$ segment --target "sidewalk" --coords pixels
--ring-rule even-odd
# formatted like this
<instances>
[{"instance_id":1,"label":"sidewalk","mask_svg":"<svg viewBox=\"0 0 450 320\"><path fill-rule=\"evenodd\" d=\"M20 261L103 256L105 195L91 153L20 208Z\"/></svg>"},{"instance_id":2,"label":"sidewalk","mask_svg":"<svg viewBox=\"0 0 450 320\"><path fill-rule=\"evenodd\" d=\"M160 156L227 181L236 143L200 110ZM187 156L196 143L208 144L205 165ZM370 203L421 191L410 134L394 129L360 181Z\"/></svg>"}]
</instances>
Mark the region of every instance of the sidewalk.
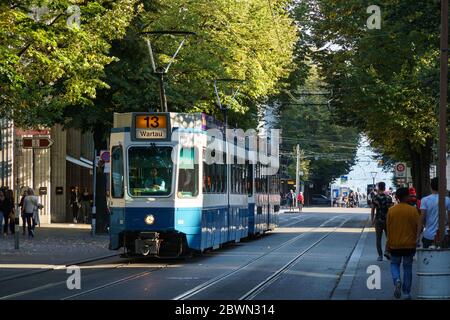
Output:
<instances>
[{"instance_id":1,"label":"sidewalk","mask_svg":"<svg viewBox=\"0 0 450 320\"><path fill-rule=\"evenodd\" d=\"M22 229L20 228L19 250L14 249L15 240L13 235L8 235L6 239L2 237L0 239L0 280L22 273L52 268L56 265L63 265L105 256L117 254L117 252L108 249L109 239L109 235L100 235L92 236L91 233L90 225L76 224L50 224L36 227L35 237L32 239L22 235Z\"/></svg>"},{"instance_id":2,"label":"sidewalk","mask_svg":"<svg viewBox=\"0 0 450 320\"><path fill-rule=\"evenodd\" d=\"M393 295L394 289L393 281L391 277L390 268L390 261L383 257L384 261L377 261L375 230L367 224L357 245L354 250L343 274L340 282L333 295L332 300L339 300L395 300ZM417 262L415 257L414 259L412 273L413 272L411 293L412 299L416 299L418 283L417 269ZM381 272L380 288L368 289L368 283L375 283L369 279L374 273L375 266L378 266ZM382 247L384 248L385 240L384 234ZM403 269L401 266L401 276L403 280Z\"/></svg>"}]
</instances>

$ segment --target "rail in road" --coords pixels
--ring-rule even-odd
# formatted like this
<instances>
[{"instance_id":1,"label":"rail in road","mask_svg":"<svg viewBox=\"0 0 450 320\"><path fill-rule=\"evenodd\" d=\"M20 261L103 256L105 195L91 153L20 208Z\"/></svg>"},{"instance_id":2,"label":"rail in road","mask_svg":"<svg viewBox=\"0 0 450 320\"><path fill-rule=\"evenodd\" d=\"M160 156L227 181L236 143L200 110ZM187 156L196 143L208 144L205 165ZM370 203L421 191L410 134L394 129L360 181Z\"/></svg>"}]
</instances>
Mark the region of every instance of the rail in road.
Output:
<instances>
[{"instance_id":1,"label":"rail in road","mask_svg":"<svg viewBox=\"0 0 450 320\"><path fill-rule=\"evenodd\" d=\"M177 296L172 300L186 300L193 297L198 294L215 285L216 285L246 269L272 253L279 250L284 247L306 236L309 232L313 232L325 226L330 222L342 216L335 216L327 220L317 227L313 227L309 228L303 233L279 245L253 259L245 264L230 272L219 276L208 281L196 287ZM349 217L341 224L337 227L334 228L332 232L327 233L327 235L323 237L313 245L296 257L296 261L303 255L327 236L341 226L351 218ZM260 288L271 279L267 279L261 283L256 287ZM286 264L283 270L277 270L272 276L274 277L281 272L286 269ZM248 295L249 297L250 293L250 292L240 298L244 298Z\"/></svg>"},{"instance_id":2,"label":"rail in road","mask_svg":"<svg viewBox=\"0 0 450 320\"><path fill-rule=\"evenodd\" d=\"M314 227L305 228L302 233L280 244L268 251L257 256L243 265L239 266L232 271L214 278L174 298L174 300L184 300L193 297L199 293L250 267L269 255L287 246L304 237L309 233L317 231L321 228L340 217L346 219L326 234L298 254L281 268L277 270L269 277L242 296L241 299L251 299L277 279L303 256L341 226L352 218L342 215L335 215L318 226ZM163 263L158 266L149 265L152 269L139 272L124 276L114 281L110 281L79 293L69 295L62 298L62 300L67 300L81 298L85 295L144 277L151 276L157 272L165 269L170 266L170 263L165 264ZM45 290L65 284L67 279L63 281L56 281L39 286L0 297L0 299L13 299L26 296L30 294ZM313 218L313 216L307 216L303 215L294 217L286 224L280 222L280 227L287 227L295 225ZM108 270L116 270L129 264L132 261L128 260L115 266L115 267ZM88 277L93 279L98 272L94 272ZM99 261L106 258L100 258L95 260L90 260L90 262ZM48 272L56 269L52 269L47 271Z\"/></svg>"}]
</instances>

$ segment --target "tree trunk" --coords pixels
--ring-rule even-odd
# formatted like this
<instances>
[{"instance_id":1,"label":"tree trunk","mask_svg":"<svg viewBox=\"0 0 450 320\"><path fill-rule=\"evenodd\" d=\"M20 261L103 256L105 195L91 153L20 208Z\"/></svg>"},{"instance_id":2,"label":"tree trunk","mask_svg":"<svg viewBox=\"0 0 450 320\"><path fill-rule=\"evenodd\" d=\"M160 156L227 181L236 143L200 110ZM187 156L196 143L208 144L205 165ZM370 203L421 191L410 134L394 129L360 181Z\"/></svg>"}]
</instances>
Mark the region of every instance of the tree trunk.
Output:
<instances>
[{"instance_id":1,"label":"tree trunk","mask_svg":"<svg viewBox=\"0 0 450 320\"><path fill-rule=\"evenodd\" d=\"M411 168L412 177L414 186L416 188L417 196L420 198L430 194L430 168L432 157L432 143L429 139L426 144L426 145L417 149L410 148Z\"/></svg>"},{"instance_id":2,"label":"tree trunk","mask_svg":"<svg viewBox=\"0 0 450 320\"><path fill-rule=\"evenodd\" d=\"M98 168L96 176L96 233L101 234L107 233L107 229L109 225L109 215L107 212L106 189L106 176L104 172L103 168ZM98 155L100 151L107 149L106 133L108 132L106 127L100 124L94 127L94 145Z\"/></svg>"}]
</instances>

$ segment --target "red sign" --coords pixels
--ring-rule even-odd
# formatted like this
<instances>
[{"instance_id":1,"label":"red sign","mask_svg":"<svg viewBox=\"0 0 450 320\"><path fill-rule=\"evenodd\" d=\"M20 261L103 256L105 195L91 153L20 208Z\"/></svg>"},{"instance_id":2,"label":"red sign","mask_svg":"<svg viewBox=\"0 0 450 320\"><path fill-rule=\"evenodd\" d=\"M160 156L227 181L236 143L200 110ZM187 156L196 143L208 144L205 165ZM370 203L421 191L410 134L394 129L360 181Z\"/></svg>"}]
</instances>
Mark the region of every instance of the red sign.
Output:
<instances>
[{"instance_id":1,"label":"red sign","mask_svg":"<svg viewBox=\"0 0 450 320\"><path fill-rule=\"evenodd\" d=\"M22 147L26 149L44 149L48 148L53 144L53 140L48 137L41 137L37 138L29 137L25 137L22 139L22 143L23 141Z\"/></svg>"},{"instance_id":2,"label":"red sign","mask_svg":"<svg viewBox=\"0 0 450 320\"><path fill-rule=\"evenodd\" d=\"M405 169L405 165L401 163L399 163L398 165L397 163L397 168L396 168L398 172L403 172Z\"/></svg>"},{"instance_id":3,"label":"red sign","mask_svg":"<svg viewBox=\"0 0 450 320\"><path fill-rule=\"evenodd\" d=\"M105 151L101 151L100 157L105 163L109 163L110 161L110 152L107 150L103 150Z\"/></svg>"}]
</instances>

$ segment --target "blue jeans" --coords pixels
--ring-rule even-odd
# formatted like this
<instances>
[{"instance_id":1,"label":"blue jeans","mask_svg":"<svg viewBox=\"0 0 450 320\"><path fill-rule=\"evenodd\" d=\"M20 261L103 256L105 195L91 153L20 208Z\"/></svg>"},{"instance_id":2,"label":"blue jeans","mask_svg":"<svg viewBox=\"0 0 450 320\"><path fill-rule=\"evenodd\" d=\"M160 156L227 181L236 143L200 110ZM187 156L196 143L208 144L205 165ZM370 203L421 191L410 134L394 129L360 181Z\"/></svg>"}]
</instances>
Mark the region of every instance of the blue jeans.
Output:
<instances>
[{"instance_id":1,"label":"blue jeans","mask_svg":"<svg viewBox=\"0 0 450 320\"><path fill-rule=\"evenodd\" d=\"M412 278L412 267L413 259L414 255L406 256L394 256L394 254L391 258L391 273L394 284L399 280L401 280L400 273L400 266L403 258L403 270L404 272L402 284L402 290L404 294L410 294L411 290Z\"/></svg>"}]
</instances>

